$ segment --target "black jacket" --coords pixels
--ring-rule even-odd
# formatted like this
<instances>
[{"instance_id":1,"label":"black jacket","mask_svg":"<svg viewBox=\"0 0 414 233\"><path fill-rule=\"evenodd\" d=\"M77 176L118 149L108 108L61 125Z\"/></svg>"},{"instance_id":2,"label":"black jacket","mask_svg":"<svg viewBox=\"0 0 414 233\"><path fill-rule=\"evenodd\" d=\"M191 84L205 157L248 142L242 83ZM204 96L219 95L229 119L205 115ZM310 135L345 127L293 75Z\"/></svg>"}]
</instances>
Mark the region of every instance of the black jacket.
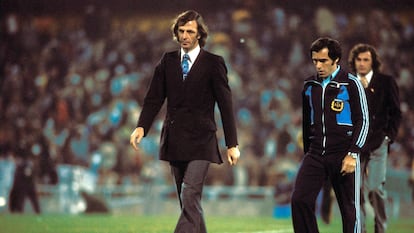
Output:
<instances>
[{"instance_id":1,"label":"black jacket","mask_svg":"<svg viewBox=\"0 0 414 233\"><path fill-rule=\"evenodd\" d=\"M374 72L371 80L367 88L365 89L368 102L370 121L370 127L369 134L364 151L371 151L377 149L381 144L386 136L390 137L391 142L395 140L402 117L401 114L399 98L399 92L397 84L393 77L380 73Z\"/></svg>"},{"instance_id":2,"label":"black jacket","mask_svg":"<svg viewBox=\"0 0 414 233\"><path fill-rule=\"evenodd\" d=\"M361 148L364 146L368 133L369 125L369 121L367 101L363 87L356 77L341 69L336 75L328 84L325 89L322 87L320 78L313 76L305 80L304 87L302 94L303 102L303 140L305 153L320 154L345 153L349 152L360 153Z\"/></svg>"},{"instance_id":3,"label":"black jacket","mask_svg":"<svg viewBox=\"0 0 414 233\"><path fill-rule=\"evenodd\" d=\"M226 144L229 148L237 145L237 138L231 91L228 83L227 70L223 58L202 49L188 74L187 78L183 82L179 51L175 51L164 54L156 68L148 91L145 98L143 108L137 126L143 127L146 135L165 100L167 100L167 111L161 135L160 148L160 159L168 161L180 161L205 160L217 163L222 163L216 136L215 108L216 104L220 110Z\"/></svg>"}]
</instances>

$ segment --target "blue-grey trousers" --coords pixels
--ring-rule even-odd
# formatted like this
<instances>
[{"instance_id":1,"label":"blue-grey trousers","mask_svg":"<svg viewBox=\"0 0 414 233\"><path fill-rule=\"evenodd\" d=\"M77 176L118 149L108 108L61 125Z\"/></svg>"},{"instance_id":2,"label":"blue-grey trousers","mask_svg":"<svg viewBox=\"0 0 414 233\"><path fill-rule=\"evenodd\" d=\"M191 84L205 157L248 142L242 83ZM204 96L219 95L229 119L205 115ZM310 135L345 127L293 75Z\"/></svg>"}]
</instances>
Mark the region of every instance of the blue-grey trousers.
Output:
<instances>
[{"instance_id":1,"label":"blue-grey trousers","mask_svg":"<svg viewBox=\"0 0 414 233\"><path fill-rule=\"evenodd\" d=\"M181 210L181 214L177 223L174 233L205 233L207 232L201 204L201 200L203 187L210 163L209 161L197 160L184 162L170 162L171 170L175 180L177 190L177 194L180 202Z\"/></svg>"},{"instance_id":2,"label":"blue-grey trousers","mask_svg":"<svg viewBox=\"0 0 414 233\"><path fill-rule=\"evenodd\" d=\"M387 223L386 204L386 191L384 187L386 179L386 175L387 161L389 140L385 138L380 147L373 151L368 155L366 155L367 160L363 162L364 167L362 181L361 214L362 228L363 232L366 232L366 228L365 224L366 214L365 204L368 199L374 211L375 233L382 233L386 232Z\"/></svg>"}]
</instances>

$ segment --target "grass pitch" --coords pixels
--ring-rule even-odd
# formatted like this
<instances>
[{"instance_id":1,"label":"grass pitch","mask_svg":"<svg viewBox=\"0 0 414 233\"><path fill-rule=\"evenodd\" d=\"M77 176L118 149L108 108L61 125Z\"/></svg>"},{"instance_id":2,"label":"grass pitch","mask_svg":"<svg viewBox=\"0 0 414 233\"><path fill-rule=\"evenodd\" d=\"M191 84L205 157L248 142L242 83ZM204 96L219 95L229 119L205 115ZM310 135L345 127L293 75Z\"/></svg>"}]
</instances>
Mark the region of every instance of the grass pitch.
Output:
<instances>
[{"instance_id":1,"label":"grass pitch","mask_svg":"<svg viewBox=\"0 0 414 233\"><path fill-rule=\"evenodd\" d=\"M74 216L70 215L13 215L5 214L0 216L0 233L168 233L173 231L178 216L151 216L117 215L78 215ZM206 219L208 232L213 233L293 233L292 225L290 219L277 219L270 217L250 217L208 216ZM408 233L412 233L414 228L414 222L410 219L397 219L390 222L388 232ZM341 232L341 222L337 218L332 224L328 225L319 223L320 233L332 233ZM367 225L372 229L372 223Z\"/></svg>"}]
</instances>

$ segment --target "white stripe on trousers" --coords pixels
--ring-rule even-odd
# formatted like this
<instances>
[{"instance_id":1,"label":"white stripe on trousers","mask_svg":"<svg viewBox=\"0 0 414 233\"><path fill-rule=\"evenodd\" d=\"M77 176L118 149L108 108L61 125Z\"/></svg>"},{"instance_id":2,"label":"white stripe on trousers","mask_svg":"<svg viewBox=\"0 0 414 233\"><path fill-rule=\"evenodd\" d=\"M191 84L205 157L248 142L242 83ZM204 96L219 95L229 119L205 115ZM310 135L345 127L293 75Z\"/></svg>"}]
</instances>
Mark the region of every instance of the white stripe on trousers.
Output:
<instances>
[{"instance_id":1,"label":"white stripe on trousers","mask_svg":"<svg viewBox=\"0 0 414 233\"><path fill-rule=\"evenodd\" d=\"M361 226L360 211L361 213L360 204L360 200L361 180L361 170L360 157L356 158L356 166L354 174L355 174L355 178L354 176L355 182L355 204L356 218L354 230L354 233L361 233Z\"/></svg>"}]
</instances>

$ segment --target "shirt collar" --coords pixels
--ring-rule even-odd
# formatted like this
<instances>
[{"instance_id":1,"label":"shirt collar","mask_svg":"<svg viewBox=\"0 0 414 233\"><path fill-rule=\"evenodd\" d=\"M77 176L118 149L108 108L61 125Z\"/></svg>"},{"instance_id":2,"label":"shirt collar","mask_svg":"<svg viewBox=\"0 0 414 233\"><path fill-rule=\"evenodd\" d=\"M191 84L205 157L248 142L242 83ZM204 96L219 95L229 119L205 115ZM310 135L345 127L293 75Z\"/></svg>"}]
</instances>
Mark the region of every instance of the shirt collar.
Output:
<instances>
[{"instance_id":1,"label":"shirt collar","mask_svg":"<svg viewBox=\"0 0 414 233\"><path fill-rule=\"evenodd\" d=\"M190 63L193 63L197 57L201 50L200 46L198 44L195 48L187 53L189 55L190 59ZM181 47L181 60L182 60L185 53L183 49Z\"/></svg>"},{"instance_id":2,"label":"shirt collar","mask_svg":"<svg viewBox=\"0 0 414 233\"><path fill-rule=\"evenodd\" d=\"M334 79L338 73L340 69L340 65L338 65L336 70L331 74L331 76L330 80Z\"/></svg>"},{"instance_id":3,"label":"shirt collar","mask_svg":"<svg viewBox=\"0 0 414 233\"><path fill-rule=\"evenodd\" d=\"M373 74L373 70L370 71L370 73L369 71L365 77L367 79L368 83L371 81ZM361 76L361 75L357 74L357 76L360 80Z\"/></svg>"},{"instance_id":4,"label":"shirt collar","mask_svg":"<svg viewBox=\"0 0 414 233\"><path fill-rule=\"evenodd\" d=\"M323 79L321 83L323 87L326 87L331 80L335 78L338 73L340 69L340 66L338 65L336 70L328 77L325 79Z\"/></svg>"}]
</instances>

